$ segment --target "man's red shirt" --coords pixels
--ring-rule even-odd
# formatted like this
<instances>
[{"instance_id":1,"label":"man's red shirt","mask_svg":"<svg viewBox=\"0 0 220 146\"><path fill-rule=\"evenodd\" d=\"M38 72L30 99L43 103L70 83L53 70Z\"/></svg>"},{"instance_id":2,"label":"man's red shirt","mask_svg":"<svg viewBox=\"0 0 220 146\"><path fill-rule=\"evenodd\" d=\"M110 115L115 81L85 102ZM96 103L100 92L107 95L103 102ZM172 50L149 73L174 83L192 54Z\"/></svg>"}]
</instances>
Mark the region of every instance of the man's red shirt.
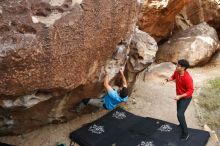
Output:
<instances>
[{"instance_id":1,"label":"man's red shirt","mask_svg":"<svg viewBox=\"0 0 220 146\"><path fill-rule=\"evenodd\" d=\"M173 75L172 74L171 78L176 81L176 91L177 95L181 95L185 93L187 94L187 96L182 98L191 98L194 90L192 77L190 75L186 70L183 75L180 75L176 70Z\"/></svg>"}]
</instances>

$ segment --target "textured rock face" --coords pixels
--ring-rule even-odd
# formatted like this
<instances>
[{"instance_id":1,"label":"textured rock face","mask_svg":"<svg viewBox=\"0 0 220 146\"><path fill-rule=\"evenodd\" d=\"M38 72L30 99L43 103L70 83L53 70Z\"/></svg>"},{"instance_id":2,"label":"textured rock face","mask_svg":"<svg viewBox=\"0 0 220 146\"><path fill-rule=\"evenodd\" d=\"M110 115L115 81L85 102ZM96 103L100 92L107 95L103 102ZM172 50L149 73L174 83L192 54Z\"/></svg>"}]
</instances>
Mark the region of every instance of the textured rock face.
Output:
<instances>
[{"instance_id":1,"label":"textured rock face","mask_svg":"<svg viewBox=\"0 0 220 146\"><path fill-rule=\"evenodd\" d=\"M188 24L195 25L205 21L206 22L210 25L214 27L219 33L220 29L220 1L218 0L193 0L187 5L185 7L178 16L178 18L181 18L176 22L177 26L181 28L181 26L187 25L191 26Z\"/></svg>"},{"instance_id":2,"label":"textured rock face","mask_svg":"<svg viewBox=\"0 0 220 146\"><path fill-rule=\"evenodd\" d=\"M138 73L142 71L146 68L153 62L154 62L156 53L158 49L157 43L156 42L148 33L141 31L137 28L136 28L131 41L130 47L129 58L127 64L127 68L129 80L129 82L131 82L135 81L136 75Z\"/></svg>"},{"instance_id":3,"label":"textured rock face","mask_svg":"<svg viewBox=\"0 0 220 146\"><path fill-rule=\"evenodd\" d=\"M134 72L139 72L146 68L146 66L150 64L154 61L156 53L158 49L158 47L156 41L151 36L144 32L139 30L137 27L132 38L130 48L131 50L129 55L129 59L128 64L133 68L129 68L129 71Z\"/></svg>"},{"instance_id":4,"label":"textured rock face","mask_svg":"<svg viewBox=\"0 0 220 146\"><path fill-rule=\"evenodd\" d=\"M116 46L120 41L129 37L128 33L131 29L131 25L135 14L135 1L127 2L128 1L113 2L108 0L104 1L96 1L86 0L80 3L72 1L66 1L60 7L56 2L52 5L44 1L1 1L2 11L1 18L1 50L0 54L1 58L0 93L7 95L17 95L40 89L52 89L56 88L73 89L82 84L84 84L89 80L94 80L94 79L107 57L110 57ZM122 9L124 7L127 9Z\"/></svg>"},{"instance_id":5,"label":"textured rock face","mask_svg":"<svg viewBox=\"0 0 220 146\"><path fill-rule=\"evenodd\" d=\"M205 23L200 24L192 27L184 31L178 33L174 35L170 38L168 42L164 43L160 48L159 46L159 51L157 52L156 59L157 62L176 62L180 59L186 59L190 62L190 66L203 65L209 61L211 56L219 49L219 42L217 34L214 28L211 27Z\"/></svg>"},{"instance_id":6,"label":"textured rock face","mask_svg":"<svg viewBox=\"0 0 220 146\"><path fill-rule=\"evenodd\" d=\"M190 0L145 0L143 4L141 9L141 13L139 17L138 25L140 29L141 30L148 33L158 41L161 39L166 37L170 35L171 34L174 27L175 20L175 16L182 10L182 8L190 2Z\"/></svg>"},{"instance_id":7,"label":"textured rock face","mask_svg":"<svg viewBox=\"0 0 220 146\"><path fill-rule=\"evenodd\" d=\"M111 60L113 52L115 52L117 44L123 40L128 41L136 19L136 0L129 1L125 0L118 1L104 0L44 0L37 1L31 0L27 1L23 0L11 0L9 1L0 1L0 97L0 134L17 134L51 122L63 122L77 115L67 111L82 98L99 96L103 88L101 81L102 72L107 60ZM124 65L125 55L119 59L120 65L114 65L119 67Z\"/></svg>"}]
</instances>

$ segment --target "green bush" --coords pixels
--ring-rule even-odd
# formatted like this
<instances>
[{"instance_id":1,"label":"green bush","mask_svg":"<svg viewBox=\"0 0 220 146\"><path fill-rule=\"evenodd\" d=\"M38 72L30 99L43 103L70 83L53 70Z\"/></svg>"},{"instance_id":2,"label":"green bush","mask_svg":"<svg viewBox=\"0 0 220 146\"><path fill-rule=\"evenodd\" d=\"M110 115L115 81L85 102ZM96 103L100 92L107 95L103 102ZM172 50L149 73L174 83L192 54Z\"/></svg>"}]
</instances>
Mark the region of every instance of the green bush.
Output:
<instances>
[{"instance_id":1,"label":"green bush","mask_svg":"<svg viewBox=\"0 0 220 146\"><path fill-rule=\"evenodd\" d=\"M202 117L203 115L204 122L206 122L209 126L217 131L218 135L220 135L220 77L219 77L212 80L211 80L207 83L205 87L203 87L200 93L198 98L199 100L199 104L200 106L203 110L204 111Z\"/></svg>"}]
</instances>

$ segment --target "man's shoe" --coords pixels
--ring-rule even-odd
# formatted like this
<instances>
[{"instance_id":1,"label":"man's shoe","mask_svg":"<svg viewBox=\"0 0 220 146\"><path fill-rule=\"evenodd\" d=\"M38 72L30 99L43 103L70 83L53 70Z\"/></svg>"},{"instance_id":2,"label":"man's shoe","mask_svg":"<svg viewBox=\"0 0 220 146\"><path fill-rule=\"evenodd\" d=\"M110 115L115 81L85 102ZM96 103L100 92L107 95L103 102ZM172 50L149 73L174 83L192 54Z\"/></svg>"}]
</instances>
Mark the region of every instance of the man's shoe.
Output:
<instances>
[{"instance_id":1,"label":"man's shoe","mask_svg":"<svg viewBox=\"0 0 220 146\"><path fill-rule=\"evenodd\" d=\"M87 105L82 102L77 106L76 111L78 113L80 113L86 106Z\"/></svg>"},{"instance_id":2,"label":"man's shoe","mask_svg":"<svg viewBox=\"0 0 220 146\"><path fill-rule=\"evenodd\" d=\"M189 138L189 134L185 135L183 135L180 137L181 141L187 141Z\"/></svg>"},{"instance_id":3,"label":"man's shoe","mask_svg":"<svg viewBox=\"0 0 220 146\"><path fill-rule=\"evenodd\" d=\"M82 101L86 106L91 98L85 98L87 99L83 99Z\"/></svg>"}]
</instances>

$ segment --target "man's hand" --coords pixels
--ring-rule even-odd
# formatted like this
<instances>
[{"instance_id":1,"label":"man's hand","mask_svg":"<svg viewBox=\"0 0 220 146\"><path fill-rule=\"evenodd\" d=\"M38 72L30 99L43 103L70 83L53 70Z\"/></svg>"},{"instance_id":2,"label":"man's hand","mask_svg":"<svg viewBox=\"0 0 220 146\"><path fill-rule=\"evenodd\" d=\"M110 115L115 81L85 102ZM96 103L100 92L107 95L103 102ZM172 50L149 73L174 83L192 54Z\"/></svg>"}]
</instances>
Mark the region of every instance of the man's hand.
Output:
<instances>
[{"instance_id":1,"label":"man's hand","mask_svg":"<svg viewBox=\"0 0 220 146\"><path fill-rule=\"evenodd\" d=\"M177 96L173 99L177 101L181 99L181 97L177 95Z\"/></svg>"},{"instance_id":2,"label":"man's hand","mask_svg":"<svg viewBox=\"0 0 220 146\"><path fill-rule=\"evenodd\" d=\"M165 85L169 80L170 79L165 79L162 81L162 85Z\"/></svg>"},{"instance_id":3,"label":"man's hand","mask_svg":"<svg viewBox=\"0 0 220 146\"><path fill-rule=\"evenodd\" d=\"M124 74L123 71L124 73L123 68L120 68L119 72L122 74Z\"/></svg>"}]
</instances>

